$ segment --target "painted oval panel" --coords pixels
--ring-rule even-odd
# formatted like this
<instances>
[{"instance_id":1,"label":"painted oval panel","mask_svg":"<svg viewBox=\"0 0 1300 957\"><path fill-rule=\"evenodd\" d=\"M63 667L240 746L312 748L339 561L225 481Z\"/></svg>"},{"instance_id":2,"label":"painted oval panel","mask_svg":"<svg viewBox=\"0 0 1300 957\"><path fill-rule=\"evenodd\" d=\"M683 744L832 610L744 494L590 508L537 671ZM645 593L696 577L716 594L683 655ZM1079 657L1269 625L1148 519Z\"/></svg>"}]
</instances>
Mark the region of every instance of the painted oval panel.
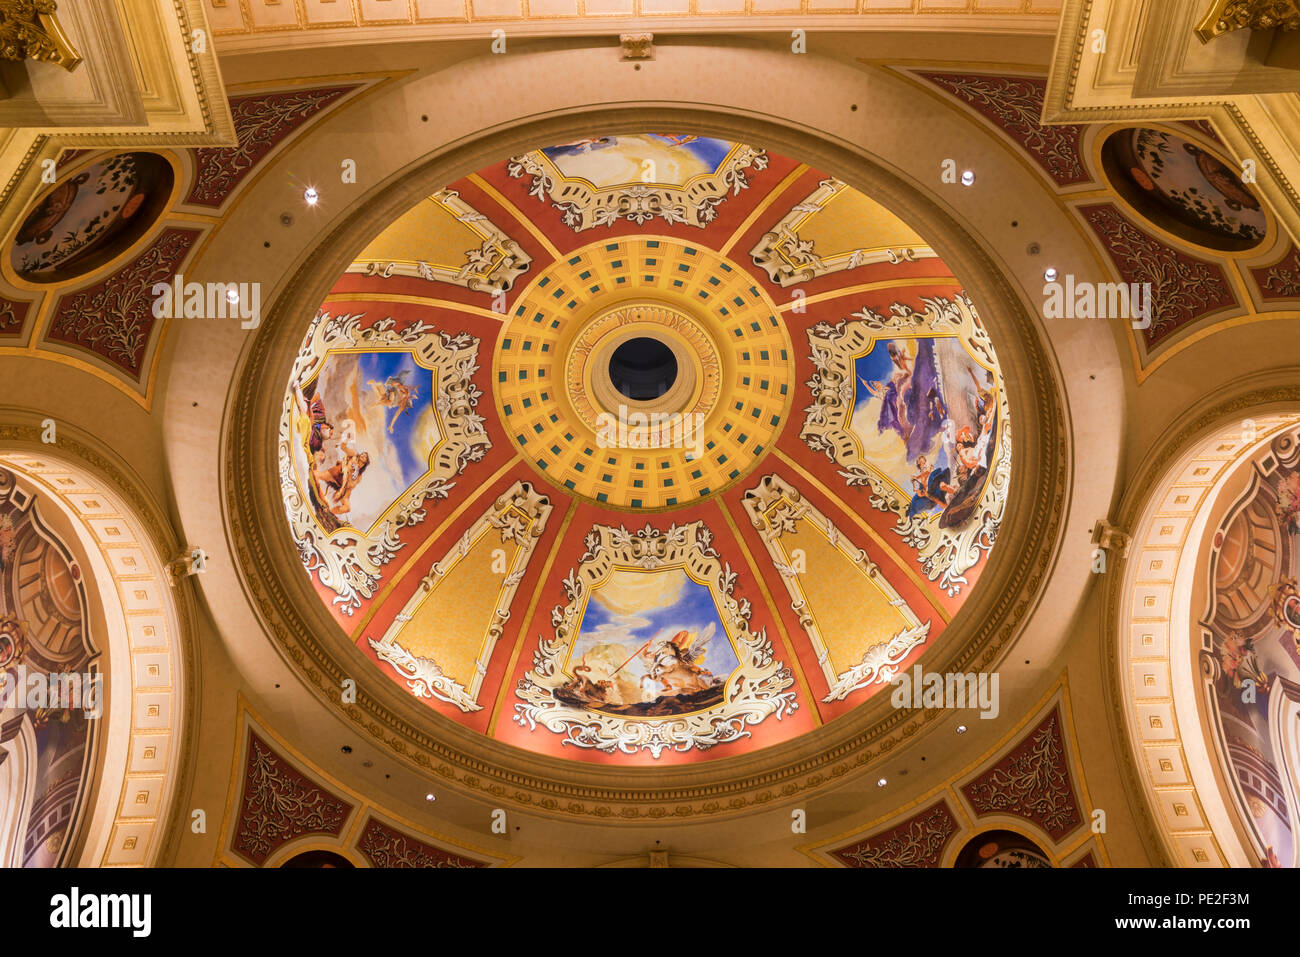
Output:
<instances>
[{"instance_id":1,"label":"painted oval panel","mask_svg":"<svg viewBox=\"0 0 1300 957\"><path fill-rule=\"evenodd\" d=\"M1229 164L1197 145L1168 132L1143 128L1121 130L1109 137L1103 149L1103 163L1112 185L1135 209L1155 225L1186 240L1220 250L1241 250L1255 247L1265 238L1268 228L1267 217L1253 193Z\"/></svg>"},{"instance_id":2,"label":"painted oval panel","mask_svg":"<svg viewBox=\"0 0 1300 957\"><path fill-rule=\"evenodd\" d=\"M48 283L64 281L97 268L129 248L148 230L168 203L174 178L171 166L161 155L133 151L110 156L67 176L40 199L25 218L15 238L10 261L17 275L31 282Z\"/></svg>"}]
</instances>

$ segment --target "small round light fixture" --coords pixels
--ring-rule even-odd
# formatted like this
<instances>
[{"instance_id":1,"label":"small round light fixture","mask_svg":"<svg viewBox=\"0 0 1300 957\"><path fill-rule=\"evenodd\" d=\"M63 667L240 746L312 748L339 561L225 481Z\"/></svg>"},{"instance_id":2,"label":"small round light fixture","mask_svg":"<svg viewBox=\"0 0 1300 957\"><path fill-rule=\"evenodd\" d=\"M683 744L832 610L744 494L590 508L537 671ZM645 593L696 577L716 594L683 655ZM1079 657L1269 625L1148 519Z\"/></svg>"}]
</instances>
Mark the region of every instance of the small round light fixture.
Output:
<instances>
[{"instance_id":1,"label":"small round light fixture","mask_svg":"<svg viewBox=\"0 0 1300 957\"><path fill-rule=\"evenodd\" d=\"M957 734L963 734L967 731L967 727L963 724L958 726L956 730Z\"/></svg>"},{"instance_id":2,"label":"small round light fixture","mask_svg":"<svg viewBox=\"0 0 1300 957\"><path fill-rule=\"evenodd\" d=\"M238 303L239 299L238 289L232 287L227 290L226 297L227 301L232 304Z\"/></svg>"},{"instance_id":3,"label":"small round light fixture","mask_svg":"<svg viewBox=\"0 0 1300 957\"><path fill-rule=\"evenodd\" d=\"M304 193L304 200L308 206L314 206L317 204L319 197L317 190L313 187L307 187Z\"/></svg>"},{"instance_id":4,"label":"small round light fixture","mask_svg":"<svg viewBox=\"0 0 1300 957\"><path fill-rule=\"evenodd\" d=\"M1056 281L1058 274L1056 267L1048 267L1043 274L1046 281L1051 282Z\"/></svg>"},{"instance_id":5,"label":"small round light fixture","mask_svg":"<svg viewBox=\"0 0 1300 957\"><path fill-rule=\"evenodd\" d=\"M961 183L965 186L972 186L975 181L975 174L973 170L965 170L961 175Z\"/></svg>"},{"instance_id":6,"label":"small round light fixture","mask_svg":"<svg viewBox=\"0 0 1300 957\"><path fill-rule=\"evenodd\" d=\"M428 793L425 798L427 802L433 802L437 799L433 793Z\"/></svg>"},{"instance_id":7,"label":"small round light fixture","mask_svg":"<svg viewBox=\"0 0 1300 957\"><path fill-rule=\"evenodd\" d=\"M877 782L877 786L881 788L885 787L887 784L887 779L881 777Z\"/></svg>"}]
</instances>

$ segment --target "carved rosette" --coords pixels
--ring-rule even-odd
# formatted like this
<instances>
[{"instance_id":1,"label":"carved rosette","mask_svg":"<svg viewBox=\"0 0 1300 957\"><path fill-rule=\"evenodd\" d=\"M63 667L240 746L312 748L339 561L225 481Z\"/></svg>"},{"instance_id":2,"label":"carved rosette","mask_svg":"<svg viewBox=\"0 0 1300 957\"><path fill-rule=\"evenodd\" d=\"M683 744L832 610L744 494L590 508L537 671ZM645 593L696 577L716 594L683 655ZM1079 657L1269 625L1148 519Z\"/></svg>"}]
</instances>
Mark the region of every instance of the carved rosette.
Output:
<instances>
[{"instance_id":1,"label":"carved rosette","mask_svg":"<svg viewBox=\"0 0 1300 957\"><path fill-rule=\"evenodd\" d=\"M381 640L369 639L369 643L380 659L393 666L416 697L432 697L454 705L464 712L479 711L478 694L496 643L502 635L516 592L552 508L548 499L535 491L529 483L517 481L457 541L421 580L416 590ZM489 533L495 534L503 545L515 545L513 559L502 577L494 613L485 628L473 675L464 684L444 672L434 659L412 654L398 642L403 630L426 598L438 588L443 578L468 554L475 543Z\"/></svg>"},{"instance_id":2,"label":"carved rosette","mask_svg":"<svg viewBox=\"0 0 1300 957\"><path fill-rule=\"evenodd\" d=\"M818 255L813 241L800 237L799 231L841 192L849 188L846 183L830 178L820 182L817 190L789 210L786 215L764 234L750 252L753 262L768 273L770 279L784 287L833 273L872 264L888 262L895 265L920 259L937 258L937 254L928 246L918 245L900 248L864 248Z\"/></svg>"},{"instance_id":3,"label":"carved rosette","mask_svg":"<svg viewBox=\"0 0 1300 957\"><path fill-rule=\"evenodd\" d=\"M995 543L1010 482L1011 431L1004 384L997 376L998 424L996 455L973 515L959 528L940 528L937 513L907 515L911 496L862 455L850 428L855 399L854 359L868 352L877 338L889 338L894 333L920 331L959 337L975 359L989 369L999 368L991 343L970 299L960 293L953 299L921 299L926 308L922 314L896 302L887 316L865 309L834 325L822 321L807 332L816 373L808 383L815 401L805 409L805 420L800 435L811 449L823 453L839 467L839 473L849 486L870 489L870 507L896 515L895 533L914 550L925 575L953 597L968 583L965 575Z\"/></svg>"},{"instance_id":4,"label":"carved rosette","mask_svg":"<svg viewBox=\"0 0 1300 957\"><path fill-rule=\"evenodd\" d=\"M683 526L673 525L661 532L648 524L638 532L596 524L586 537L587 551L563 582L569 605L553 609L554 638L539 637L533 668L518 682L514 721L532 732L539 725L564 737L563 744L629 754L645 751L657 759L666 748L680 752L706 749L752 735L749 728L774 715L778 720L798 708L791 670L776 659L765 630L756 633L749 631L750 601L733 597L737 575L711 546L712 534L702 521ZM567 705L554 694L567 681L563 663L579 634L583 613L593 591L615 570L665 571L676 568L685 570L694 580L706 583L719 607L721 620L740 664L727 680L722 703L702 711L659 718L622 717Z\"/></svg>"},{"instance_id":5,"label":"carved rosette","mask_svg":"<svg viewBox=\"0 0 1300 957\"><path fill-rule=\"evenodd\" d=\"M747 171L761 171L769 165L766 152L738 143L710 176L693 178L688 185L649 183L597 188L585 180L566 178L543 152L535 151L511 158L506 172L514 178L531 177L529 193L544 202L548 200L562 212L562 222L576 233L598 226L610 226L623 219L641 226L658 217L669 223L705 227L716 218L718 206L730 195L736 195L749 186Z\"/></svg>"},{"instance_id":6,"label":"carved rosette","mask_svg":"<svg viewBox=\"0 0 1300 957\"><path fill-rule=\"evenodd\" d=\"M391 316L364 327L362 314L331 315L323 311L318 314L292 368L289 387L284 398L278 441L281 488L291 532L305 568L337 596L333 603L346 615L360 607L361 598L371 598L382 576L383 568L404 545L397 536L401 529L423 522L428 502L447 498L456 478L471 462L480 461L491 447L482 416L475 410L481 394L471 377L478 371L478 339L464 332L452 336L419 321L398 331ZM423 364L434 369L434 403L442 438L432 454L430 469L373 528L365 533L348 526L327 534L318 522L295 469L295 398L300 386L315 374L330 352L338 349L411 350Z\"/></svg>"},{"instance_id":7,"label":"carved rosette","mask_svg":"<svg viewBox=\"0 0 1300 957\"><path fill-rule=\"evenodd\" d=\"M854 691L876 684L888 684L897 675L898 667L916 647L924 643L930 632L930 621L922 622L869 558L866 551L853 545L823 513L802 497L801 493L778 475L769 474L744 495L742 504L763 541L791 597L791 604L815 651L830 690L822 700L826 702L841 700ZM858 663L838 673L830 649L823 637L816 617L808 612L808 600L802 584L803 572L792 561L785 548L783 535L796 530L800 522L807 522L871 580L870 586L880 590L907 622L907 626L885 640L870 645Z\"/></svg>"}]
</instances>

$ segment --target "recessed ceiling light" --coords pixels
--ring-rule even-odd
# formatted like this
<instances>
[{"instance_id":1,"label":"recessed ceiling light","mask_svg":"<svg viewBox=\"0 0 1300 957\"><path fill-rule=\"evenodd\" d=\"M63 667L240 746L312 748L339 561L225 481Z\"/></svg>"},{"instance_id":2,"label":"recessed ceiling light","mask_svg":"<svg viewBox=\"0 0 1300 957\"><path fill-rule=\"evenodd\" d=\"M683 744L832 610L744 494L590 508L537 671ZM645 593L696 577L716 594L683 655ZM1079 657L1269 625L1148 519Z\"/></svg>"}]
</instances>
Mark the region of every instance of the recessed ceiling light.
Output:
<instances>
[{"instance_id":1,"label":"recessed ceiling light","mask_svg":"<svg viewBox=\"0 0 1300 957\"><path fill-rule=\"evenodd\" d=\"M425 798L427 802L432 802L436 800L436 796L432 793L428 793Z\"/></svg>"},{"instance_id":2,"label":"recessed ceiling light","mask_svg":"<svg viewBox=\"0 0 1300 957\"><path fill-rule=\"evenodd\" d=\"M963 734L967 731L967 727L964 725L959 725L956 730L958 734Z\"/></svg>"},{"instance_id":3,"label":"recessed ceiling light","mask_svg":"<svg viewBox=\"0 0 1300 957\"><path fill-rule=\"evenodd\" d=\"M316 205L318 201L318 191L313 187L308 187L304 192L304 199L308 206L312 206Z\"/></svg>"},{"instance_id":4,"label":"recessed ceiling light","mask_svg":"<svg viewBox=\"0 0 1300 957\"><path fill-rule=\"evenodd\" d=\"M964 170L961 176L961 183L965 186L972 186L975 180L975 173L971 170Z\"/></svg>"},{"instance_id":5,"label":"recessed ceiling light","mask_svg":"<svg viewBox=\"0 0 1300 957\"><path fill-rule=\"evenodd\" d=\"M1057 279L1058 273L1057 269L1053 267L1048 267L1044 273L1045 280L1049 282L1053 282Z\"/></svg>"},{"instance_id":6,"label":"recessed ceiling light","mask_svg":"<svg viewBox=\"0 0 1300 957\"><path fill-rule=\"evenodd\" d=\"M877 781L878 787L884 788L887 784L887 779L882 778Z\"/></svg>"},{"instance_id":7,"label":"recessed ceiling light","mask_svg":"<svg viewBox=\"0 0 1300 957\"><path fill-rule=\"evenodd\" d=\"M226 295L227 301L233 304L239 302L239 296L236 288L228 288Z\"/></svg>"}]
</instances>

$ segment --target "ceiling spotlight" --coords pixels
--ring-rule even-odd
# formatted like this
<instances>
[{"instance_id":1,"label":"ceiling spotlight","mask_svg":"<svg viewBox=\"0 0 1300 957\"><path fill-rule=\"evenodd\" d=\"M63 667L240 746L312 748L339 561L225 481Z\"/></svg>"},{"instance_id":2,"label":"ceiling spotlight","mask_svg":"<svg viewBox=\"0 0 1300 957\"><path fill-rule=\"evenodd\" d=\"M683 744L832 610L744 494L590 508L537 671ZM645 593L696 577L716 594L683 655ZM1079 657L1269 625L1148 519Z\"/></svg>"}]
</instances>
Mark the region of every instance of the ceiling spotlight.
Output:
<instances>
[{"instance_id":1,"label":"ceiling spotlight","mask_svg":"<svg viewBox=\"0 0 1300 957\"><path fill-rule=\"evenodd\" d=\"M427 802L433 802L437 799L433 793L428 793L425 798Z\"/></svg>"},{"instance_id":2,"label":"ceiling spotlight","mask_svg":"<svg viewBox=\"0 0 1300 957\"><path fill-rule=\"evenodd\" d=\"M1044 273L1045 280L1049 282L1053 282L1057 279L1058 273L1057 269L1053 267L1048 267Z\"/></svg>"},{"instance_id":3,"label":"ceiling spotlight","mask_svg":"<svg viewBox=\"0 0 1300 957\"><path fill-rule=\"evenodd\" d=\"M237 289L232 287L227 290L226 297L227 301L233 304L239 302L239 297Z\"/></svg>"},{"instance_id":4,"label":"ceiling spotlight","mask_svg":"<svg viewBox=\"0 0 1300 957\"><path fill-rule=\"evenodd\" d=\"M308 187L304 192L304 199L308 206L315 206L318 201L318 191L313 187Z\"/></svg>"},{"instance_id":5,"label":"ceiling spotlight","mask_svg":"<svg viewBox=\"0 0 1300 957\"><path fill-rule=\"evenodd\" d=\"M882 788L887 785L887 780L884 778L882 778L877 781L877 786Z\"/></svg>"},{"instance_id":6,"label":"ceiling spotlight","mask_svg":"<svg viewBox=\"0 0 1300 957\"><path fill-rule=\"evenodd\" d=\"M964 725L959 725L956 729L958 734L963 734L967 731L967 727Z\"/></svg>"},{"instance_id":7,"label":"ceiling spotlight","mask_svg":"<svg viewBox=\"0 0 1300 957\"><path fill-rule=\"evenodd\" d=\"M975 180L975 173L971 170L964 170L961 176L961 183L965 186L972 186Z\"/></svg>"}]
</instances>

